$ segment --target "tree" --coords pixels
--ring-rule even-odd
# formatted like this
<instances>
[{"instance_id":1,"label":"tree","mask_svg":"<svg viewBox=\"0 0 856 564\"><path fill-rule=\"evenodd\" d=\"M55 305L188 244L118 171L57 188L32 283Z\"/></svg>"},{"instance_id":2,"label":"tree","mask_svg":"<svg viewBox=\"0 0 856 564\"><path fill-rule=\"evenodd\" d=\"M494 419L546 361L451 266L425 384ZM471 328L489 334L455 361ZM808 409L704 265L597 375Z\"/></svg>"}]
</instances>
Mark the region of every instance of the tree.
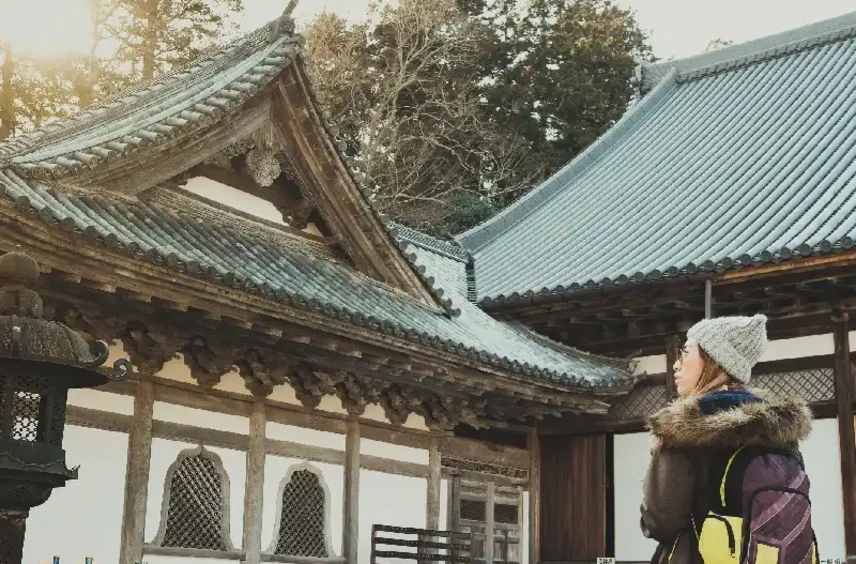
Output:
<instances>
[{"instance_id":1,"label":"tree","mask_svg":"<svg viewBox=\"0 0 856 564\"><path fill-rule=\"evenodd\" d=\"M543 177L553 173L593 142L624 113L632 94L629 79L638 59L651 57L645 34L639 28L631 13L616 6L609 0L532 0L523 16L516 19L511 26L512 35L505 43L510 54L495 71L493 82L485 91L495 117L523 134L531 144L534 161L531 166L542 167Z\"/></svg>"},{"instance_id":2,"label":"tree","mask_svg":"<svg viewBox=\"0 0 856 564\"><path fill-rule=\"evenodd\" d=\"M325 101L349 142L349 149L368 179L367 185L376 205L400 220L424 228L441 226L453 194L464 191L480 194L485 186L511 185L527 150L522 138L495 125L485 110L477 78L482 64L480 49L489 30L468 16L451 0L401 0L397 7L382 6L376 25L364 24L350 27L339 17L325 13L319 16L306 32L311 63Z\"/></svg>"},{"instance_id":3,"label":"tree","mask_svg":"<svg viewBox=\"0 0 856 564\"><path fill-rule=\"evenodd\" d=\"M733 44L733 40L726 40L718 38L709 42L704 52L709 52L713 51L729 46Z\"/></svg>"},{"instance_id":4,"label":"tree","mask_svg":"<svg viewBox=\"0 0 856 564\"><path fill-rule=\"evenodd\" d=\"M140 79L147 80L162 72L178 67L200 56L205 49L217 44L227 33L228 15L243 11L242 0L112 0L115 4L115 10L105 24L109 37L120 44L115 58L126 65L129 79L135 81Z\"/></svg>"},{"instance_id":5,"label":"tree","mask_svg":"<svg viewBox=\"0 0 856 564\"><path fill-rule=\"evenodd\" d=\"M375 204L403 223L444 235L470 227L535 186L592 142L623 113L633 95L629 80L637 57L650 56L645 37L629 12L617 8L608 0L401 0L396 8L381 4L377 20L350 26L333 14L320 14L306 30L312 73L316 76L323 102L341 128L351 153L366 175Z\"/></svg>"}]
</instances>

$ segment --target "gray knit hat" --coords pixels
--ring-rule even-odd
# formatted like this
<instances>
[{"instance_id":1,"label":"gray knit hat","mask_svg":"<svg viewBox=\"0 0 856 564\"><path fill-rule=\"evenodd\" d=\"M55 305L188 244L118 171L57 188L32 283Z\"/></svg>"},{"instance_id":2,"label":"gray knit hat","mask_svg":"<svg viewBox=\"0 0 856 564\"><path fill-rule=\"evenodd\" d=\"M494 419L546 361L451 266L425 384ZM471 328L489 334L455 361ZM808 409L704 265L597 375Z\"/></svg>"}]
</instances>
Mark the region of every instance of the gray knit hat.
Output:
<instances>
[{"instance_id":1,"label":"gray knit hat","mask_svg":"<svg viewBox=\"0 0 856 564\"><path fill-rule=\"evenodd\" d=\"M766 326L767 319L763 314L750 317L723 317L703 320L694 325L687 333L687 337L695 340L703 350L731 376L744 384L748 384L751 377L751 369L759 360L767 343Z\"/></svg>"}]
</instances>

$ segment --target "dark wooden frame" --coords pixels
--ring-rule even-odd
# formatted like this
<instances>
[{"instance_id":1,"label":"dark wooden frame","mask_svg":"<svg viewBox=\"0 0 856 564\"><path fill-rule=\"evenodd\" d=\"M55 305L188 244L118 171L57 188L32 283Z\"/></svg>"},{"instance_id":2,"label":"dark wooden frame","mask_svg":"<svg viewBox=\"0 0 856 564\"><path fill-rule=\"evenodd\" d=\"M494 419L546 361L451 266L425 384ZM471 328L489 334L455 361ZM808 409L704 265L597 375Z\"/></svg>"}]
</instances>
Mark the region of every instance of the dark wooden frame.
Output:
<instances>
[{"instance_id":1,"label":"dark wooden frame","mask_svg":"<svg viewBox=\"0 0 856 564\"><path fill-rule=\"evenodd\" d=\"M378 558L388 558L398 560L410 560L418 562L425 562L474 563L470 550L473 543L473 534L467 533L390 526L374 524L372 528L371 539L371 564L378 564ZM381 550L377 547L384 545L402 547L413 547L418 550L412 553L399 551ZM388 537L380 537L377 533L391 533L417 536L417 540L400 539ZM452 554L443 555L435 552L423 552L423 548L432 551L448 549ZM466 545L460 543L463 539L470 542ZM437 539L447 538L446 543Z\"/></svg>"},{"instance_id":2,"label":"dark wooden frame","mask_svg":"<svg viewBox=\"0 0 856 564\"><path fill-rule=\"evenodd\" d=\"M483 308L489 313L511 317L560 342L592 352L628 357L662 354L664 345L673 335L685 333L692 324L704 318L706 311L706 286L710 286L710 306L717 316L763 313L769 317L768 332L772 339L830 333L829 317L838 309L849 312L856 312L856 250L823 256L795 259L771 265L721 272L706 272L620 286L576 290L569 292L521 297L513 300L483 303Z\"/></svg>"}]
</instances>

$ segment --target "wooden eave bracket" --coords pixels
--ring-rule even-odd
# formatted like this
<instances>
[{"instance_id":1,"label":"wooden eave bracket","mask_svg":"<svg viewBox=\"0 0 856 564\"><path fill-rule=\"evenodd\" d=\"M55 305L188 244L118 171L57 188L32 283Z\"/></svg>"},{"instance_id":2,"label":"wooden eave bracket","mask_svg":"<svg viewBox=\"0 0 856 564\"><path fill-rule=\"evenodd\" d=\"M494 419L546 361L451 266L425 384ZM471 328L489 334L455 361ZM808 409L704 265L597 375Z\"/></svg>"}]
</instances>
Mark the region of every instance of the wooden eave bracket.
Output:
<instances>
[{"instance_id":1,"label":"wooden eave bracket","mask_svg":"<svg viewBox=\"0 0 856 564\"><path fill-rule=\"evenodd\" d=\"M397 242L369 202L325 122L318 103L311 89L302 60L298 60L283 73L280 82L278 100L279 111L274 112L279 120L284 136L291 137L291 149L301 152L307 168L311 170L313 196L329 225L355 263L366 273L374 276L438 311L455 314L450 302L442 298L434 287L418 272L417 268L400 248Z\"/></svg>"}]
</instances>

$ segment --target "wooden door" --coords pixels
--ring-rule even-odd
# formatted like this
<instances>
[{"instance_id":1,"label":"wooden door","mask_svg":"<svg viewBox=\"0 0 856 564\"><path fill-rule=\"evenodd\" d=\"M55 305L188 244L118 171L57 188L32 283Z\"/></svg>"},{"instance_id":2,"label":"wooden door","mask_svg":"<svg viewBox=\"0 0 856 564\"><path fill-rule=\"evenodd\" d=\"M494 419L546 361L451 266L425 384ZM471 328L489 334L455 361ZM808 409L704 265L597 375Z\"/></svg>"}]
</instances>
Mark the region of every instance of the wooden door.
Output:
<instances>
[{"instance_id":1,"label":"wooden door","mask_svg":"<svg viewBox=\"0 0 856 564\"><path fill-rule=\"evenodd\" d=\"M608 508L607 497L607 487L609 471L607 451L609 442L605 434L582 436L555 436L541 437L540 560L545 563L559 563L585 561L595 561L597 557L607 556L610 549L607 531Z\"/></svg>"}]
</instances>

